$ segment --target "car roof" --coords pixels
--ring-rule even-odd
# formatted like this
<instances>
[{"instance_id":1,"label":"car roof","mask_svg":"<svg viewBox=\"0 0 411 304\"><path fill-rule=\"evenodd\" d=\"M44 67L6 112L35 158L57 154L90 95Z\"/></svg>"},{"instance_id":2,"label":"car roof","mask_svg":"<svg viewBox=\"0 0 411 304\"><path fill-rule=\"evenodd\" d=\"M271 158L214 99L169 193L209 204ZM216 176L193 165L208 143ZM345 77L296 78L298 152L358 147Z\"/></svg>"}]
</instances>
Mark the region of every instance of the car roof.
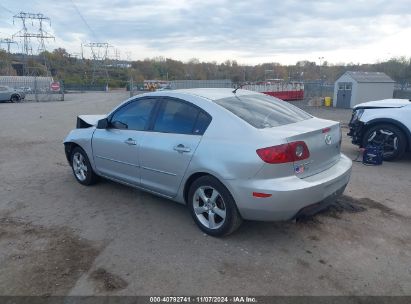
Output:
<instances>
[{"instance_id":1,"label":"car roof","mask_svg":"<svg viewBox=\"0 0 411 304\"><path fill-rule=\"evenodd\" d=\"M195 89L182 89L174 90L171 92L176 93L187 94L189 95L196 96L208 99L213 101L216 100L235 96L252 95L259 94L256 92L245 90L240 90L242 89L237 90L235 94L233 92L234 88L197 88Z\"/></svg>"}]
</instances>

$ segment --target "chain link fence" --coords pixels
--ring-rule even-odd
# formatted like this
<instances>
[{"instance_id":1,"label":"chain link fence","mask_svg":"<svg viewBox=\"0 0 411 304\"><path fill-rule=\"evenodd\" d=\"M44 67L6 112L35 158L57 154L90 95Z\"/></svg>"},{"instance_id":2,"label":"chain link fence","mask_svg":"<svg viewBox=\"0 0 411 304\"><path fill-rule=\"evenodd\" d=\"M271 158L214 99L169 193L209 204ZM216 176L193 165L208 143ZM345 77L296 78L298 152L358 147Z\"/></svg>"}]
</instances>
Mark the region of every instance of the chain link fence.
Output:
<instances>
[{"instance_id":1,"label":"chain link fence","mask_svg":"<svg viewBox=\"0 0 411 304\"><path fill-rule=\"evenodd\" d=\"M395 89L394 92L393 96L394 98L405 99L410 99L411 101L411 88L405 88L403 89Z\"/></svg>"},{"instance_id":2,"label":"chain link fence","mask_svg":"<svg viewBox=\"0 0 411 304\"><path fill-rule=\"evenodd\" d=\"M304 95L305 99L309 99L319 97L325 97L330 96L328 97L333 97L334 93L334 84L330 83L322 83L318 81L316 82L304 82Z\"/></svg>"},{"instance_id":3,"label":"chain link fence","mask_svg":"<svg viewBox=\"0 0 411 304\"><path fill-rule=\"evenodd\" d=\"M59 83L55 82L52 77L34 76L0 76L0 86L9 90L13 90L21 96L25 97L20 101L38 101L36 102L45 101L60 101L64 100L64 90Z\"/></svg>"},{"instance_id":4,"label":"chain link fence","mask_svg":"<svg viewBox=\"0 0 411 304\"><path fill-rule=\"evenodd\" d=\"M159 81L151 80L143 82L137 83L130 81L128 88L130 91L130 96L138 95L139 94L150 91L163 90L189 89L196 88L233 88L234 86L233 82L229 79L222 79L220 80L185 80L163 81Z\"/></svg>"},{"instance_id":5,"label":"chain link fence","mask_svg":"<svg viewBox=\"0 0 411 304\"><path fill-rule=\"evenodd\" d=\"M107 86L103 84L104 85L98 84L100 85L88 84L65 84L64 87L65 92L83 92L94 91L92 92L99 91L108 91L108 90Z\"/></svg>"},{"instance_id":6,"label":"chain link fence","mask_svg":"<svg viewBox=\"0 0 411 304\"><path fill-rule=\"evenodd\" d=\"M130 96L138 95L139 94L150 91L150 87L154 91L160 89L160 90L173 89L207 88L230 88L234 87L234 83L228 79L223 79L221 80L189 80L161 81L155 82L155 81L140 83L130 81L128 88L130 91ZM303 83L304 93L304 98L307 99L327 97L332 97L334 94L334 83L322 83L318 81ZM291 87L290 90L294 90L297 88ZM250 89L246 85L244 89ZM278 88L274 90L272 91L279 91ZM270 87L265 89L269 91Z\"/></svg>"},{"instance_id":7,"label":"chain link fence","mask_svg":"<svg viewBox=\"0 0 411 304\"><path fill-rule=\"evenodd\" d=\"M229 79L222 79L220 80L180 80L170 81L170 85L171 89L182 89L201 88L232 88L233 86L233 82Z\"/></svg>"}]
</instances>

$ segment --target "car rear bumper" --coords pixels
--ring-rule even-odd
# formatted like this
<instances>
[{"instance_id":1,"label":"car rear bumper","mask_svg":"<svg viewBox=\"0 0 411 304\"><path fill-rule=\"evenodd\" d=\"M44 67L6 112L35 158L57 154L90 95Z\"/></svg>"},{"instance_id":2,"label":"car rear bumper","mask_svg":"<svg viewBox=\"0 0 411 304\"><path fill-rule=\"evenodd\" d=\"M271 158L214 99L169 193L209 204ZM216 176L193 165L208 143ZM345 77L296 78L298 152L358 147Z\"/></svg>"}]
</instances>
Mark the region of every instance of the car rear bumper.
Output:
<instances>
[{"instance_id":1,"label":"car rear bumper","mask_svg":"<svg viewBox=\"0 0 411 304\"><path fill-rule=\"evenodd\" d=\"M335 201L343 192L349 181L351 173L352 161L342 153L340 160L331 167L326 170L314 175L301 179L295 176L265 180L235 180L227 181L237 204L240 213L244 219L250 220L273 221L284 221L292 219L296 217L300 210L304 208L322 202L317 205L322 207ZM259 198L253 196L253 192L257 192L271 194L271 197Z\"/></svg>"}]
</instances>

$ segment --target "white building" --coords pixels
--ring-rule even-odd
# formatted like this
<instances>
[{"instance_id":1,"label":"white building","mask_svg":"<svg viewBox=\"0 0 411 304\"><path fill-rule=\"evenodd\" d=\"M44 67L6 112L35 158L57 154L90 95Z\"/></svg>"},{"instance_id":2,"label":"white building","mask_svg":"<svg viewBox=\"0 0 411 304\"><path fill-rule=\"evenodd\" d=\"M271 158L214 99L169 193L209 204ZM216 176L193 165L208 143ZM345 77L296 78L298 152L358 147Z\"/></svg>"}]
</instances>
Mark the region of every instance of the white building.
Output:
<instances>
[{"instance_id":1,"label":"white building","mask_svg":"<svg viewBox=\"0 0 411 304\"><path fill-rule=\"evenodd\" d=\"M335 81L334 93L333 106L340 108L352 108L357 104L369 101L382 99L393 98L394 85L396 83L388 76L384 73L378 72L358 72L348 71Z\"/></svg>"}]
</instances>

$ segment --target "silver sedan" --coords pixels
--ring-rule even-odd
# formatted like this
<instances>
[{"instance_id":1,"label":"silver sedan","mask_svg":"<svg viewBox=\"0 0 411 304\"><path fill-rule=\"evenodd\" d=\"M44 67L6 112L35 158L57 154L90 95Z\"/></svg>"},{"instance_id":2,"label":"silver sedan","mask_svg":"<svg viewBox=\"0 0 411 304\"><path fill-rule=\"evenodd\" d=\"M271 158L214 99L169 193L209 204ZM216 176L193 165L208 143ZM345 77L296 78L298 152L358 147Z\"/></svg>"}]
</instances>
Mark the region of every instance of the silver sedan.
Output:
<instances>
[{"instance_id":1,"label":"silver sedan","mask_svg":"<svg viewBox=\"0 0 411 304\"><path fill-rule=\"evenodd\" d=\"M24 100L25 96L25 92L22 90L13 89L13 88L6 86L0 86L0 101L9 101L15 103Z\"/></svg>"},{"instance_id":2,"label":"silver sedan","mask_svg":"<svg viewBox=\"0 0 411 304\"><path fill-rule=\"evenodd\" d=\"M232 233L244 220L281 221L293 219L322 209L335 200L344 190L350 178L352 161L340 152L341 142L341 130L338 122L316 118L286 102L266 95L244 90L220 89L192 89L188 90L162 91L139 95L123 102L107 115L80 115L77 119L77 128L70 132L64 142L66 155L77 181L84 185L91 185L101 177L135 187L187 205L195 222L206 233L216 237Z\"/></svg>"}]
</instances>

